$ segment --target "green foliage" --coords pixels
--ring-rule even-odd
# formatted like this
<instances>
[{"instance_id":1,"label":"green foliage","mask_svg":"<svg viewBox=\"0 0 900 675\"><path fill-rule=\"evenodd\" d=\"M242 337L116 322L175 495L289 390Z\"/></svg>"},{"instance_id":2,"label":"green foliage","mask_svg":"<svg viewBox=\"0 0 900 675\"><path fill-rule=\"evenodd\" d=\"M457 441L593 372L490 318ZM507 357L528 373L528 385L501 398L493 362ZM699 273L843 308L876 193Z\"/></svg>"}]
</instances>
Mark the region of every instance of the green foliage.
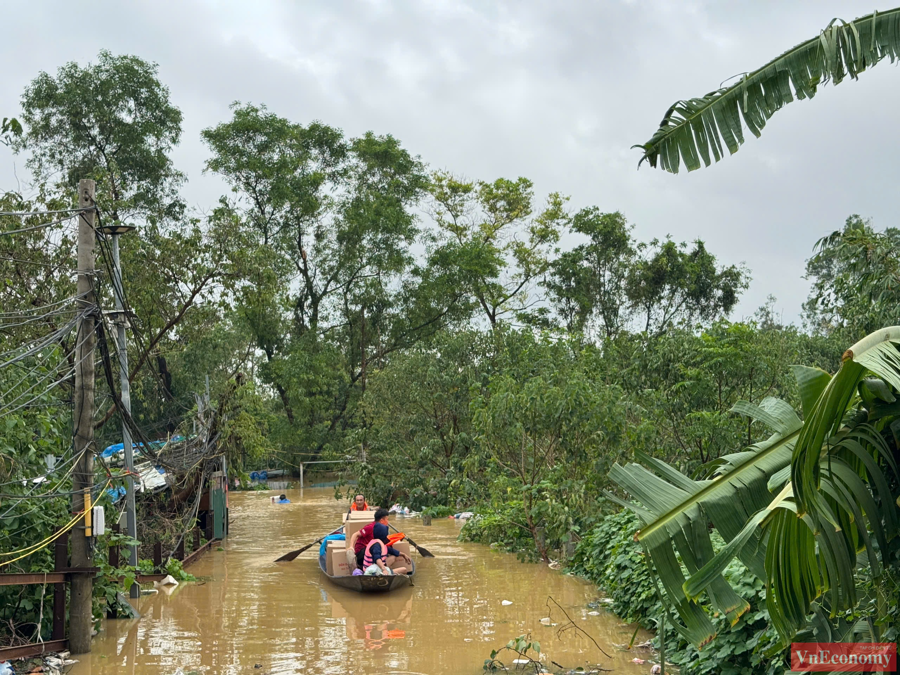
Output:
<instances>
[{"instance_id":1,"label":"green foliage","mask_svg":"<svg viewBox=\"0 0 900 675\"><path fill-rule=\"evenodd\" d=\"M547 562L551 550L559 549L582 522L581 514L589 512L589 495L596 486L596 470L622 452L627 417L619 389L601 384L590 377L571 345L521 333L507 333L497 338L500 342L496 370L472 401L473 429L492 474L490 489L494 506L509 501L522 501L521 520L532 536L539 556Z\"/></svg>"},{"instance_id":2,"label":"green foliage","mask_svg":"<svg viewBox=\"0 0 900 675\"><path fill-rule=\"evenodd\" d=\"M454 515L454 509L448 506L429 506L421 509L421 516L430 516L433 518L445 518Z\"/></svg>"},{"instance_id":3,"label":"green foliage","mask_svg":"<svg viewBox=\"0 0 900 675\"><path fill-rule=\"evenodd\" d=\"M815 245L814 254L807 262L806 275L812 282L809 297L804 306L805 319L809 328L818 333L835 336L847 345L882 327L895 323L897 305L900 300L900 231L890 227L881 232L875 231L870 222L856 215L847 218L844 228L820 239Z\"/></svg>"},{"instance_id":4,"label":"green foliage","mask_svg":"<svg viewBox=\"0 0 900 675\"><path fill-rule=\"evenodd\" d=\"M661 461L642 454L642 465L614 466L610 476L637 501L628 505L645 521L638 537L650 553L667 598L683 623L678 629L698 647L704 647L717 631L696 601L703 593L717 610L736 623L748 608L722 573L736 556L766 585L766 607L783 646L807 629L818 604L826 608L832 617L857 612L861 603L857 587L860 576L882 577L887 557L900 539L900 480L898 446L893 427L896 418L895 389L900 383L900 360L895 342L900 339L897 329L882 329L847 349L840 370L833 378L816 369L795 367L805 415L803 422L786 402L768 397L758 405L740 401L734 410L771 429L772 435L741 452L723 457L715 466L713 480L693 481ZM729 543L716 548L708 531L713 528ZM891 623L883 607L871 619ZM816 632L832 632L825 623L811 623Z\"/></svg>"},{"instance_id":5,"label":"green foliage","mask_svg":"<svg viewBox=\"0 0 900 675\"><path fill-rule=\"evenodd\" d=\"M437 245L431 254L434 260L451 259L458 270L456 280L460 285L455 292L465 292L466 301L478 308L491 327L496 327L503 317L522 313L534 302L529 296L530 284L547 271L550 265L549 256L565 228L568 218L563 208L567 199L557 193L549 194L545 208L535 213L533 182L521 177L516 180L498 179L493 182L468 182L444 172L435 172L432 177L429 191L438 232Z\"/></svg>"},{"instance_id":6,"label":"green foliage","mask_svg":"<svg viewBox=\"0 0 900 675\"><path fill-rule=\"evenodd\" d=\"M819 35L800 44L756 70L739 77L735 83L698 98L676 101L665 114L659 128L648 142L639 146L644 152L641 161L677 174L682 159L689 172L719 160L724 156L723 146L733 155L744 141L742 122L754 135L759 136L769 118L794 99L813 98L819 86L830 81L837 85L847 76L853 79L886 57L892 62L900 56L900 8L863 16L849 23L834 18Z\"/></svg>"},{"instance_id":7,"label":"green foliage","mask_svg":"<svg viewBox=\"0 0 900 675\"><path fill-rule=\"evenodd\" d=\"M734 561L725 572L725 576L751 608L737 625L732 627L724 615L713 616L717 632L715 638L700 651L674 631L668 630L665 653L667 660L678 666L682 675L758 675L781 675L785 670L785 653L767 654L777 637L771 626L765 606L765 584L750 574L743 565ZM639 519L629 511L623 511L606 517L579 542L568 571L586 578L598 585L612 602L609 609L627 622L636 623L649 630L655 630L657 620L665 609L660 602L657 584L649 569L643 549L634 536L640 524Z\"/></svg>"},{"instance_id":8,"label":"green foliage","mask_svg":"<svg viewBox=\"0 0 900 675\"><path fill-rule=\"evenodd\" d=\"M472 387L480 381L481 374L476 364L492 354L491 338L473 331L452 334L440 334L426 347L420 346L394 358L383 368L371 374L360 410L366 425L354 440L365 446L368 465L358 474L360 490L388 504L398 500L416 510L431 506L473 503L484 497L483 489L479 488L478 473L484 468L480 456L475 452L470 409Z\"/></svg>"},{"instance_id":9,"label":"green foliage","mask_svg":"<svg viewBox=\"0 0 900 675\"><path fill-rule=\"evenodd\" d=\"M538 554L534 539L523 518L523 506L521 501L510 501L497 507L475 515L466 522L459 535L460 541L475 542L493 546L503 551L516 554L521 561L534 562L538 560Z\"/></svg>"},{"instance_id":10,"label":"green foliage","mask_svg":"<svg viewBox=\"0 0 900 675\"><path fill-rule=\"evenodd\" d=\"M4 117L0 126L0 143L9 146L13 142L14 138L21 135L23 131L21 124L16 118L10 118Z\"/></svg>"},{"instance_id":11,"label":"green foliage","mask_svg":"<svg viewBox=\"0 0 900 675\"><path fill-rule=\"evenodd\" d=\"M196 581L196 577L188 573L184 570L182 561L171 557L165 564L165 573L172 576L175 580L180 582L189 581Z\"/></svg>"},{"instance_id":12,"label":"green foliage","mask_svg":"<svg viewBox=\"0 0 900 675\"><path fill-rule=\"evenodd\" d=\"M631 233L633 229L620 212L602 214L597 207L588 207L577 212L572 219L571 228L574 232L587 236L589 241L562 253L550 264L550 274L544 282L554 306L569 331L586 334L598 332L605 338L613 338L629 324L628 298L626 290L628 277L637 255L635 242Z\"/></svg>"},{"instance_id":13,"label":"green foliage","mask_svg":"<svg viewBox=\"0 0 900 675\"><path fill-rule=\"evenodd\" d=\"M524 664L517 664L516 669L526 672L540 673L545 672L540 661L541 647L539 642L531 638L530 634L525 634L512 639L501 649L492 651L489 658L484 660L483 671L488 672L507 671L508 667L498 658L504 651L512 652L513 658L517 658L521 661L528 661ZM528 653L532 652L534 656Z\"/></svg>"},{"instance_id":14,"label":"green foliage","mask_svg":"<svg viewBox=\"0 0 900 675\"><path fill-rule=\"evenodd\" d=\"M139 566L135 568L121 562L116 569L109 564L109 549L116 547L120 547L120 561L126 556L121 556L126 547L132 544L139 545L138 541L130 538L126 534L111 532L98 539L98 545L95 549L94 556L95 566L100 567L100 573L95 577L93 585L92 612L95 622L105 617L108 609L114 609L117 615L128 616L129 614L122 609L117 593L123 592L127 594L141 571Z\"/></svg>"},{"instance_id":15,"label":"green foliage","mask_svg":"<svg viewBox=\"0 0 900 675\"><path fill-rule=\"evenodd\" d=\"M180 214L182 207L176 190L184 178L175 170L168 154L180 139L182 115L170 102L168 89L157 80L157 66L134 56L116 56L105 50L100 52L96 63L82 67L72 62L61 67L55 77L43 72L27 87L22 97L24 134L13 142L14 149L31 151L27 165L39 181L52 180L57 172L62 172L61 185L72 190L82 178L94 178L99 182L98 202L123 216L130 212L159 216Z\"/></svg>"}]
</instances>

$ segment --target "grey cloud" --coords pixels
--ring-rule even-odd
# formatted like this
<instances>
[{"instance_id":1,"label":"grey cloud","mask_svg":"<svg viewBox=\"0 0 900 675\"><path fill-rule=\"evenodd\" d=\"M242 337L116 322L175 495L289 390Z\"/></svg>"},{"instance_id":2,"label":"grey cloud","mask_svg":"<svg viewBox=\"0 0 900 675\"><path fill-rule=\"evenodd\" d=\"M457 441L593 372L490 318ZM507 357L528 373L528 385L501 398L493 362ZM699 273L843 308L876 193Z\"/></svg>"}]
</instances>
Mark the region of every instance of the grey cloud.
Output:
<instances>
[{"instance_id":1,"label":"grey cloud","mask_svg":"<svg viewBox=\"0 0 900 675\"><path fill-rule=\"evenodd\" d=\"M857 81L822 90L814 101L793 104L774 117L760 139L749 138L740 153L707 170L675 176L636 166L640 153L628 147L648 138L673 100L707 93L727 77L754 68L820 30L834 15L849 19L847 4L829 0L815 3L638 1L559 2L524 0L302 2L215 3L198 0L124 3L106 0L75 10L65 2L20 3L7 9L8 24L25 27L0 47L8 67L0 84L0 115L15 114L21 89L40 70L54 70L67 60L87 61L101 48L133 53L160 63L160 73L185 115L185 135L175 161L189 174L188 196L192 204L209 207L224 190L216 177L200 175L207 153L199 139L200 130L228 118L228 104L237 99L267 104L273 111L304 123L317 118L357 135L367 130L394 134L431 165L478 178L525 175L543 192L555 190L571 195L573 208L595 203L603 210L623 210L642 238L670 235L683 241L702 237L725 263L746 262L755 278L736 315L749 315L773 293L788 319L796 319L807 290L802 269L816 239L840 226L850 212L874 217L877 226L894 225L896 171L893 112L900 101L897 70L883 64ZM0 151L0 182L11 185L13 158ZM857 13L890 7L892 3L872 2Z\"/></svg>"}]
</instances>

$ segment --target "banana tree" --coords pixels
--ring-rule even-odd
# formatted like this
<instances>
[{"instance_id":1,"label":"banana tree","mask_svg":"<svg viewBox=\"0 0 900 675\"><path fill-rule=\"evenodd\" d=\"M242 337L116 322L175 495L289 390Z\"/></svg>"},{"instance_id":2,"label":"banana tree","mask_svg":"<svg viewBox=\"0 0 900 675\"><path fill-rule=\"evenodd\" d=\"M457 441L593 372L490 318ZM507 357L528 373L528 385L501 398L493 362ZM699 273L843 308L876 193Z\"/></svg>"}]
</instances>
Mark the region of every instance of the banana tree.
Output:
<instances>
[{"instance_id":1,"label":"banana tree","mask_svg":"<svg viewBox=\"0 0 900 675\"><path fill-rule=\"evenodd\" d=\"M744 74L732 85L715 90L702 97L678 101L667 110L658 129L648 142L635 146L645 151L639 164L646 161L653 167L660 167L672 173L678 173L682 161L690 172L724 157L723 145L733 155L744 141L743 125L758 138L768 120L785 105L796 99L813 98L819 86L830 81L837 85L847 77L855 80L859 74L887 57L891 62L900 57L900 7L884 12L875 12L848 23L835 19L817 36L804 42L752 72Z\"/></svg>"},{"instance_id":2,"label":"banana tree","mask_svg":"<svg viewBox=\"0 0 900 675\"><path fill-rule=\"evenodd\" d=\"M900 326L875 332L845 351L841 367L833 377L818 369L795 366L804 420L786 402L769 397L758 405L742 402L733 410L769 427L773 433L766 440L717 460L708 479L692 480L664 462L645 455L639 457L643 464L615 465L609 476L636 501L625 501L610 493L606 496L634 510L645 524L635 537L645 546L668 600L682 621L676 628L700 649L715 636L713 625L699 599L704 595L713 609L736 623L749 606L726 581L722 571L736 557L766 584L767 612L785 645L802 630L817 628L819 635L848 616L863 613L857 585L864 577L881 580L887 567L895 575L900 569L900 374ZM869 623L869 640L878 641L896 610L897 598L879 598L883 603Z\"/></svg>"}]
</instances>

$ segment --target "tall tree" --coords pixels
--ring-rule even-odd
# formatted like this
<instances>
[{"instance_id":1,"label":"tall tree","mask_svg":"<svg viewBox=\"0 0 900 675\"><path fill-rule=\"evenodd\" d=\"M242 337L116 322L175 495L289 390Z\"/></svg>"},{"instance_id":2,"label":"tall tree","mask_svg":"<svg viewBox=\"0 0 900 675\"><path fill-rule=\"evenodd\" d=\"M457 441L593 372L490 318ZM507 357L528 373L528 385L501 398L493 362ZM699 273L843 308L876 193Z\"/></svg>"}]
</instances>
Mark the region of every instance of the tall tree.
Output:
<instances>
[{"instance_id":1,"label":"tall tree","mask_svg":"<svg viewBox=\"0 0 900 675\"><path fill-rule=\"evenodd\" d=\"M131 311L132 338L129 343L132 383L147 375L145 386L135 386L135 414L158 408L149 392L159 392L164 399L172 396L165 386L166 355L184 349L184 343L172 338L176 330L184 330L200 304L208 310L221 299L222 284L242 261L240 241L228 218L188 218L178 191L184 179L169 156L181 137L181 111L170 101L168 89L158 80L158 66L137 57L101 51L96 62L82 66L73 62L62 66L55 75L40 73L22 94L24 132L12 141L14 150L29 152L27 166L33 171L40 202L35 208L60 208L70 204L75 185L82 178L96 179L100 225L124 220L141 226L122 240L121 252L127 308ZM101 239L98 254L101 266L111 266L109 242ZM102 284L101 304L113 307L111 284ZM48 246L46 264L59 257L60 246ZM96 423L101 426L111 418L116 408L111 404ZM145 423L157 421L151 416Z\"/></svg>"},{"instance_id":2,"label":"tall tree","mask_svg":"<svg viewBox=\"0 0 900 675\"><path fill-rule=\"evenodd\" d=\"M748 272L741 266L719 266L716 259L698 239L690 249L685 243L654 240L648 243L637 242L632 235L632 229L621 213L601 213L595 206L578 212L572 220L572 229L588 237L588 242L562 253L551 263L544 284L550 294L549 298L569 330L590 334L596 331L606 339L614 338L624 330L638 330L654 337L676 326L710 322L728 315L748 283Z\"/></svg>"},{"instance_id":3,"label":"tall tree","mask_svg":"<svg viewBox=\"0 0 900 675\"><path fill-rule=\"evenodd\" d=\"M61 67L55 77L43 71L26 89L22 97L24 134L14 140L13 149L31 151L27 164L39 181L58 182L61 187L72 190L80 179L92 178L98 181L97 197L100 204L118 217L133 214L172 217L180 214L184 207L176 191L184 178L174 167L169 155L180 139L182 114L169 100L169 91L157 78L158 66L134 56L116 56L105 50L100 52L96 62L83 67L73 61Z\"/></svg>"},{"instance_id":4,"label":"tall tree","mask_svg":"<svg viewBox=\"0 0 900 675\"><path fill-rule=\"evenodd\" d=\"M495 328L504 317L521 313L535 302L532 284L549 270L550 257L569 219L564 208L566 199L558 193L550 193L545 206L536 212L532 182L525 178L470 182L443 172L433 174L430 189L432 214L438 227L438 241L432 258L453 260L459 272L459 282L472 303L479 307L490 326Z\"/></svg>"},{"instance_id":5,"label":"tall tree","mask_svg":"<svg viewBox=\"0 0 900 675\"><path fill-rule=\"evenodd\" d=\"M629 226L621 212L601 213L596 206L580 210L573 218L570 226L573 231L588 237L588 241L560 254L551 264L550 273L545 283L553 303L570 331L587 332L596 324L599 331L605 338L612 338L628 324L628 300L626 294L628 275L637 255L636 246L631 233L633 226Z\"/></svg>"},{"instance_id":6,"label":"tall tree","mask_svg":"<svg viewBox=\"0 0 900 675\"><path fill-rule=\"evenodd\" d=\"M748 286L748 272L741 266L718 267L716 257L708 252L703 241L697 240L689 250L686 243L677 243L669 239L661 241L655 239L640 248L643 255L629 272L626 293L633 309L638 313L641 331L657 336L677 323L708 322L720 316L726 316L737 302L740 292Z\"/></svg>"},{"instance_id":7,"label":"tall tree","mask_svg":"<svg viewBox=\"0 0 900 675\"><path fill-rule=\"evenodd\" d=\"M236 197L222 206L241 222L251 244L247 254L258 267L236 290L239 309L267 360L265 375L278 391L290 422L309 435L302 444L319 450L326 445L331 432L346 424L348 414L365 383L367 368L387 355L440 328L440 320L453 298L441 309L440 302L423 302L418 287L431 288L433 300L439 290L418 265L410 252L420 233L414 208L427 182L422 163L391 137L368 133L358 138L348 138L339 130L317 122L304 126L273 114L261 106L234 104L232 119L202 133L213 154L206 166L226 178Z\"/></svg>"},{"instance_id":8,"label":"tall tree","mask_svg":"<svg viewBox=\"0 0 900 675\"><path fill-rule=\"evenodd\" d=\"M872 227L871 222L852 214L847 220L843 229L836 231L817 242L814 255L807 261L806 276L812 283L808 299L804 306L805 319L809 327L816 332L839 335L844 339L857 339L881 326L897 324L900 317L900 230L890 227L879 233Z\"/></svg>"}]
</instances>

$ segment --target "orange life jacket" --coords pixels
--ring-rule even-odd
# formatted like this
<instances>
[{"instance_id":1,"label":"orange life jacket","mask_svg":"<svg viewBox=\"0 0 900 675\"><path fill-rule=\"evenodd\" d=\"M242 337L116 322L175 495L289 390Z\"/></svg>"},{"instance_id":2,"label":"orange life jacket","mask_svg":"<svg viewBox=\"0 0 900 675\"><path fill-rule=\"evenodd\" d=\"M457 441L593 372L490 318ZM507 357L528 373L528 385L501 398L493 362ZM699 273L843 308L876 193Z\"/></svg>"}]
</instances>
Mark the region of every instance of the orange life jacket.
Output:
<instances>
[{"instance_id":1,"label":"orange life jacket","mask_svg":"<svg viewBox=\"0 0 900 675\"><path fill-rule=\"evenodd\" d=\"M362 509L358 508L355 502L355 501L351 503L351 510L356 511L368 511L369 509L369 505L365 501Z\"/></svg>"}]
</instances>

